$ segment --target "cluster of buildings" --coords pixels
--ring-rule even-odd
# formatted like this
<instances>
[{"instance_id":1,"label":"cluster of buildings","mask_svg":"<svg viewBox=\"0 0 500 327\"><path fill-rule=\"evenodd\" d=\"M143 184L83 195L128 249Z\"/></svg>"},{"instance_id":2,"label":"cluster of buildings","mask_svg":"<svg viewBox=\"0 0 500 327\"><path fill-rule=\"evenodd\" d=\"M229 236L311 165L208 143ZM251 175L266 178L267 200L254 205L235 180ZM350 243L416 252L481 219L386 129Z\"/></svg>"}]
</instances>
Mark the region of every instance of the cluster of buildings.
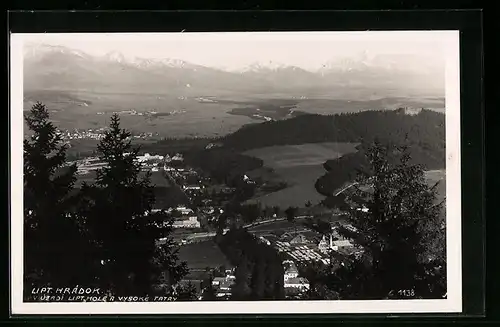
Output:
<instances>
[{"instance_id":1,"label":"cluster of buildings","mask_svg":"<svg viewBox=\"0 0 500 327\"><path fill-rule=\"evenodd\" d=\"M63 140L66 141L85 139L97 140L101 140L104 138L107 127L102 127L94 129L90 128L88 129L60 130L59 132ZM157 133L153 133L141 133L131 136L131 138L140 139L147 139L160 135Z\"/></svg>"},{"instance_id":2,"label":"cluster of buildings","mask_svg":"<svg viewBox=\"0 0 500 327\"><path fill-rule=\"evenodd\" d=\"M113 112L113 114L124 115L136 115L140 116L147 115L152 115L157 113L157 111L155 110L150 110L143 112L139 112L133 109L131 110L127 110L117 111ZM97 115L103 115L106 113L102 112L97 112Z\"/></svg>"},{"instance_id":3,"label":"cluster of buildings","mask_svg":"<svg viewBox=\"0 0 500 327\"><path fill-rule=\"evenodd\" d=\"M318 235L312 231L299 232L299 233L286 232L281 235L272 234L268 234L258 237L259 241L274 247L276 250L287 258L283 263L285 271L284 276L284 280L285 292L296 295L309 289L309 283L307 279L300 277L296 264L303 264L309 262L321 262L326 265L332 265L332 267L338 267L345 264L345 260L349 260L351 254L357 257L363 254L362 248L356 245L353 241L342 236L339 231L340 227L355 231L355 228L347 224L334 226L329 234L323 235L318 240Z\"/></svg>"},{"instance_id":4,"label":"cluster of buildings","mask_svg":"<svg viewBox=\"0 0 500 327\"><path fill-rule=\"evenodd\" d=\"M71 131L67 130L63 130L59 131L61 136L63 140L68 140L87 139L100 140L104 137L106 129L107 128L100 128L96 129L87 129L85 130L75 129Z\"/></svg>"},{"instance_id":5,"label":"cluster of buildings","mask_svg":"<svg viewBox=\"0 0 500 327\"><path fill-rule=\"evenodd\" d=\"M136 157L136 162L140 163L141 169L143 171L159 171L163 166L164 156L160 155L150 155L148 152L144 155ZM82 160L78 160L75 162L77 166L77 174L87 174L92 171L98 170L107 166L107 164L97 157L88 157ZM125 155L129 155L127 152Z\"/></svg>"},{"instance_id":6,"label":"cluster of buildings","mask_svg":"<svg viewBox=\"0 0 500 327\"><path fill-rule=\"evenodd\" d=\"M299 277L299 272L297 267L293 260L288 260L283 261L284 271L284 287L286 293L299 293L307 291L310 287L309 282L305 277Z\"/></svg>"},{"instance_id":7,"label":"cluster of buildings","mask_svg":"<svg viewBox=\"0 0 500 327\"><path fill-rule=\"evenodd\" d=\"M200 228L201 226L200 221L199 223L198 217L193 210L184 206L179 206L175 208L170 208L165 211L168 213L174 215L175 219L172 226L174 228Z\"/></svg>"},{"instance_id":8,"label":"cluster of buildings","mask_svg":"<svg viewBox=\"0 0 500 327\"><path fill-rule=\"evenodd\" d=\"M231 289L235 282L236 278L234 275L234 268L230 268L232 269L226 269L224 277L217 277L213 278L212 283L212 287L215 291L215 294L217 298L223 298L228 299L231 295Z\"/></svg>"}]
</instances>

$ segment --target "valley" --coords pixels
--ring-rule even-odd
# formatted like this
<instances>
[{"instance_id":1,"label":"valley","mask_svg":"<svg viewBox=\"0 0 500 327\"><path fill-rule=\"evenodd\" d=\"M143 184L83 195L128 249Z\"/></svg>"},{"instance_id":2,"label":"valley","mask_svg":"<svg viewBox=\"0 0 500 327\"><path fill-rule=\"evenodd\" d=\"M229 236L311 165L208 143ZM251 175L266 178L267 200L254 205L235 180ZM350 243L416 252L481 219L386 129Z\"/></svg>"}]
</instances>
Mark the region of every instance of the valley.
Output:
<instances>
[{"instance_id":1,"label":"valley","mask_svg":"<svg viewBox=\"0 0 500 327\"><path fill-rule=\"evenodd\" d=\"M243 97L211 97L209 102L202 96L185 97L162 94L106 93L101 92L52 90L39 90L35 91L25 91L23 109L28 111L37 100L43 102L49 110L52 120L62 129L68 130L81 129L94 129L106 126L112 113L119 113L122 121L133 133L150 133L162 137L220 137L236 131L244 125L291 118L306 114L317 114L330 115L338 113L371 110L393 109L402 106L431 108L437 110L444 110L444 100L440 98L391 98L359 100L349 100L321 98L275 98L272 93L266 98L259 95L252 99L247 95Z\"/></svg>"}]
</instances>

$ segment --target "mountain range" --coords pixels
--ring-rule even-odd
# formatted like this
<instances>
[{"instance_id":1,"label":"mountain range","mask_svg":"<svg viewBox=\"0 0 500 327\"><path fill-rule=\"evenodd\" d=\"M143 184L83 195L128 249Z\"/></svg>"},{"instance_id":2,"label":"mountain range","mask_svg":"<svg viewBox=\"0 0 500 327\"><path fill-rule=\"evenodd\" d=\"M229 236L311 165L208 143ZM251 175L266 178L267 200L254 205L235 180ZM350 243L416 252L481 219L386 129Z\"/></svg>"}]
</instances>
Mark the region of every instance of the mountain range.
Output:
<instances>
[{"instance_id":1,"label":"mountain range","mask_svg":"<svg viewBox=\"0 0 500 327\"><path fill-rule=\"evenodd\" d=\"M324 63L319 70L311 71L300 67L272 62L256 62L242 69L229 71L171 58L156 59L148 58L129 58L118 52L114 51L102 56L96 56L68 47L43 44L26 44L24 50L24 89L29 90L58 89L109 92L167 93L184 94L211 93L215 95L229 90L235 92L264 94L272 92L295 93L306 95L311 92L321 93L344 87L355 87L380 92L388 89L439 94L444 91L444 65L418 55L378 55L370 57L365 53L352 57L336 58Z\"/></svg>"}]
</instances>

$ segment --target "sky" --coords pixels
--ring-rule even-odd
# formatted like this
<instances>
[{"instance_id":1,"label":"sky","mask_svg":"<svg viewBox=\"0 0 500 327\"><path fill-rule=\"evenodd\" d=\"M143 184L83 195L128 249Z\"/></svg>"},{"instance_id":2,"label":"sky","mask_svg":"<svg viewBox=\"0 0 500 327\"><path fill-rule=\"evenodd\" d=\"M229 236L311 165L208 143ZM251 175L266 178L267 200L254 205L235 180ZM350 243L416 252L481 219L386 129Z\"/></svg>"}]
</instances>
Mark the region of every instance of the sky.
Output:
<instances>
[{"instance_id":1,"label":"sky","mask_svg":"<svg viewBox=\"0 0 500 327\"><path fill-rule=\"evenodd\" d=\"M350 56L366 52L369 56L379 54L419 54L429 58L425 60L441 59L450 33L446 31L403 31L379 32L371 31L367 32L266 32L202 33L87 33L83 34L69 33L52 34L48 33L30 34L23 35L24 42L60 45L80 50L92 55L102 55L114 51L118 51L128 58L138 57L147 58L163 58L180 59L197 64L231 70L242 68L256 62L266 63L270 62L296 66L311 70L317 69L326 62L339 57Z\"/></svg>"}]
</instances>

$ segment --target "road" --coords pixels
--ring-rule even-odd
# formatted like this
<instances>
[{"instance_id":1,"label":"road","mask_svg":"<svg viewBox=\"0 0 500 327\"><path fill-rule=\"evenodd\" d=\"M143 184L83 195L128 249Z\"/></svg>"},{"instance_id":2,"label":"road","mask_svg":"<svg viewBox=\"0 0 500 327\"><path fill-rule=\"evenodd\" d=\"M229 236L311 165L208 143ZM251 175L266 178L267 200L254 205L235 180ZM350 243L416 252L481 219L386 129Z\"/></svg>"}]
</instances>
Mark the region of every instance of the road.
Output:
<instances>
[{"instance_id":1,"label":"road","mask_svg":"<svg viewBox=\"0 0 500 327\"><path fill-rule=\"evenodd\" d=\"M201 239L208 238L216 236L216 232L198 232L200 233L195 233L183 235L175 238L179 240L182 239L186 240L188 244L189 243L194 242ZM252 227L260 226L262 225L280 221L284 221L288 218L275 218L270 220L261 221L251 224L244 225L243 228L247 228L250 232ZM277 229L268 229L266 230L259 230L255 232L262 233L266 233L271 232ZM312 216L298 216L294 219L304 219ZM297 229L298 232L306 231L306 229L300 229L302 230ZM229 229L227 228L223 230L224 235ZM295 228L288 228L285 230L295 230ZM280 229L283 230L285 229Z\"/></svg>"}]
</instances>

